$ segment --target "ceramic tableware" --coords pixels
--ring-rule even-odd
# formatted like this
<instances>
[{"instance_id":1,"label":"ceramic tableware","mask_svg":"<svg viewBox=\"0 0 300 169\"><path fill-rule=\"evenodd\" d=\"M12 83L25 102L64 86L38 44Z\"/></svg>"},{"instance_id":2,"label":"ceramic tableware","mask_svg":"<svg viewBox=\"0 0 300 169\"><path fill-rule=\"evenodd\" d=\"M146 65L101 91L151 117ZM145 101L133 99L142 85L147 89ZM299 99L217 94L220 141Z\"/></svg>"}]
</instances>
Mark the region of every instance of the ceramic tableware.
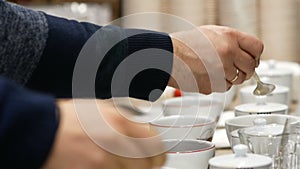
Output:
<instances>
[{"instance_id":1,"label":"ceramic tableware","mask_svg":"<svg viewBox=\"0 0 300 169\"><path fill-rule=\"evenodd\" d=\"M182 92L183 96L193 96L195 97L207 99L215 101L221 102L224 109L230 109L230 107L232 103L236 97L235 97L237 93L237 86L232 86L229 90L223 93L215 93L217 92L207 95L196 92Z\"/></svg>"},{"instance_id":2,"label":"ceramic tableware","mask_svg":"<svg viewBox=\"0 0 300 169\"><path fill-rule=\"evenodd\" d=\"M292 81L291 85L288 83L290 79L290 77L286 77L287 82L284 82L286 83L280 81L279 84L286 84L286 88L287 86L290 90L291 95L291 99L296 101L297 100L299 99L300 89L299 90L300 80L300 67L299 63L290 61L274 60L262 60L257 70L259 73L260 74L264 74L263 72L267 71L268 72L271 68L271 71L275 69L279 71L285 71L287 70L292 72ZM270 77L267 76L266 81L270 81ZM271 79L273 82L272 78Z\"/></svg>"},{"instance_id":3,"label":"ceramic tableware","mask_svg":"<svg viewBox=\"0 0 300 169\"><path fill-rule=\"evenodd\" d=\"M234 149L234 154L230 154L218 156L214 157L209 160L210 169L251 169L271 169L272 167L272 159L269 157L261 155L255 154L251 154L247 153L247 146L242 144L241 144L234 146L233 151Z\"/></svg>"},{"instance_id":4,"label":"ceramic tableware","mask_svg":"<svg viewBox=\"0 0 300 169\"><path fill-rule=\"evenodd\" d=\"M167 153L167 160L165 165L166 167L170 167L178 169L207 169L208 167L208 163L209 159L213 157L215 153L215 145L212 143L207 141L199 140L163 140L163 142L167 150L166 155Z\"/></svg>"},{"instance_id":5,"label":"ceramic tableware","mask_svg":"<svg viewBox=\"0 0 300 169\"><path fill-rule=\"evenodd\" d=\"M288 106L284 104L276 103L272 103L266 102L266 96L256 96L257 103L248 103L242 104L235 106L235 116L249 115L256 114L287 114L288 108Z\"/></svg>"},{"instance_id":6,"label":"ceramic tableware","mask_svg":"<svg viewBox=\"0 0 300 169\"><path fill-rule=\"evenodd\" d=\"M201 98L196 96L186 96L182 97L174 98L170 99L166 99L163 103L163 114L166 116L176 115L185 116L191 116L189 115L196 116L203 116L212 118L218 121L220 115L223 110L223 106L221 102L205 98Z\"/></svg>"},{"instance_id":7,"label":"ceramic tableware","mask_svg":"<svg viewBox=\"0 0 300 169\"><path fill-rule=\"evenodd\" d=\"M237 130L243 128L247 127L254 126L254 120L258 118L262 118L266 120L266 124L279 124L284 125L287 118L292 122L295 122L300 121L300 117L293 116L289 115L273 114L269 114L271 115L250 115L240 116L229 119L225 121L225 127L227 136L231 146L232 148L234 145L232 139L232 134L233 132L236 133L233 137L238 139L234 141L238 141L234 143L238 145L239 141L237 133Z\"/></svg>"},{"instance_id":8,"label":"ceramic tableware","mask_svg":"<svg viewBox=\"0 0 300 169\"><path fill-rule=\"evenodd\" d=\"M290 90L288 87L284 86L276 85L276 87L274 91L270 94L266 96L266 102L269 103L277 103L282 104L289 105L290 101L289 99L290 97ZM249 86L245 86L241 88L239 92L240 100L240 104L252 103L256 103L256 96L252 95L254 94L252 93L256 86L255 85L251 85Z\"/></svg>"},{"instance_id":9,"label":"ceramic tableware","mask_svg":"<svg viewBox=\"0 0 300 169\"><path fill-rule=\"evenodd\" d=\"M198 116L166 116L168 117L163 117L158 119L151 122L150 123L150 127L158 132L162 138L163 139L181 139L179 140L188 139L192 139L209 140L211 141L216 127L216 123L214 119L206 117Z\"/></svg>"}]
</instances>

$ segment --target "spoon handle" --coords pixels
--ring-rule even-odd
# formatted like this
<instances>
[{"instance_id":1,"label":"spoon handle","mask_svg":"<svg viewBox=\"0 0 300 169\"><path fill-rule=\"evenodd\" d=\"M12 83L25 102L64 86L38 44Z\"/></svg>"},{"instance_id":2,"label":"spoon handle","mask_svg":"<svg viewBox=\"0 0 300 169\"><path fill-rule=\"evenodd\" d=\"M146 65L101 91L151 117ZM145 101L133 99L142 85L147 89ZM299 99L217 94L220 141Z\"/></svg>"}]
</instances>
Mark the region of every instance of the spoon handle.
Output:
<instances>
[{"instance_id":1,"label":"spoon handle","mask_svg":"<svg viewBox=\"0 0 300 169\"><path fill-rule=\"evenodd\" d=\"M261 82L259 77L256 72L257 71L254 71L253 76L257 82Z\"/></svg>"}]
</instances>

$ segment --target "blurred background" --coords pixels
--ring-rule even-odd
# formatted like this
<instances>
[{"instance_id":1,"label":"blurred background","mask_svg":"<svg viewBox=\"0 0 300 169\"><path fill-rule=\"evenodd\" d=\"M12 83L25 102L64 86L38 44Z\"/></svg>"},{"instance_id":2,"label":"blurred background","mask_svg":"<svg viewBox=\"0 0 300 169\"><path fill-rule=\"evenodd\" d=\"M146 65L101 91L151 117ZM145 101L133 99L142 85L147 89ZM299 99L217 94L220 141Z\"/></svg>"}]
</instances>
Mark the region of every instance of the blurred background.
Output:
<instances>
[{"instance_id":1,"label":"blurred background","mask_svg":"<svg viewBox=\"0 0 300 169\"><path fill-rule=\"evenodd\" d=\"M263 40L265 44L265 48L262 59L272 59L296 62L300 63L300 50L299 46L300 38L300 0L79 0L75 1L71 0L13 0L13 2L21 4L37 10L41 10L51 14L79 20L83 21L87 21L102 25L107 23L120 17L136 13L145 12L163 12L181 17L198 26L208 24L224 25L233 27L256 36ZM156 27L164 24L157 18ZM138 23L127 23L127 28L130 24L134 25ZM141 22L139 19L135 22ZM147 20L142 21L147 23Z\"/></svg>"}]
</instances>

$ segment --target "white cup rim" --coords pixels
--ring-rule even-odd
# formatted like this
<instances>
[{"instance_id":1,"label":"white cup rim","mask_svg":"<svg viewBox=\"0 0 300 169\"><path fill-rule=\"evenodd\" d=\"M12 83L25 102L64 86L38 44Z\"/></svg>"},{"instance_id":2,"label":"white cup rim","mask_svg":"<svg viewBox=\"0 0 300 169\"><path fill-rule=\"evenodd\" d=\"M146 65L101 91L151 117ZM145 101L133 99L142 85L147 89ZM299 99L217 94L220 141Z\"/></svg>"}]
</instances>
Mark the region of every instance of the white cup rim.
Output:
<instances>
[{"instance_id":1,"label":"white cup rim","mask_svg":"<svg viewBox=\"0 0 300 169\"><path fill-rule=\"evenodd\" d=\"M155 120L149 123L152 125L152 126L168 128L189 128L194 127L209 126L214 124L215 122L216 121L212 118L203 116L188 116L172 115L173 116L169 116L163 117L159 119ZM165 124L167 125L162 124L158 124L158 122L170 119L185 119L187 118L191 118L195 119L195 124L183 125L179 125ZM204 123L198 124L196 123L196 119L201 119L206 120L208 121L202 122Z\"/></svg>"},{"instance_id":2,"label":"white cup rim","mask_svg":"<svg viewBox=\"0 0 300 169\"><path fill-rule=\"evenodd\" d=\"M249 118L250 119L254 119L258 117L263 117L261 118L268 117L266 118L271 117L281 117L290 118L295 119L293 118L298 119L296 118L298 117L294 116L283 114L257 114L253 115L249 115L237 116L233 118L229 119L225 121L225 125L229 126L233 126L246 127L250 125L237 124L236 121L240 121L240 119L245 119ZM299 119L300 121L300 116Z\"/></svg>"},{"instance_id":3,"label":"white cup rim","mask_svg":"<svg viewBox=\"0 0 300 169\"><path fill-rule=\"evenodd\" d=\"M182 97L167 99L161 104L166 107L183 107L200 106L204 106L202 107L209 106L218 106L217 104L223 105L222 104L222 102L217 100L207 99L208 98L203 98L196 96L184 96ZM183 102L187 102L185 101L189 101L189 103L187 104L182 104ZM203 105L204 101L207 105ZM192 102L191 104L190 102L191 100ZM177 104L180 102L181 104ZM210 104L207 104L208 103Z\"/></svg>"},{"instance_id":4,"label":"white cup rim","mask_svg":"<svg viewBox=\"0 0 300 169\"><path fill-rule=\"evenodd\" d=\"M166 139L168 140L163 140L163 142L172 142L176 143L175 145L174 147L183 142L189 142L200 143L204 143L210 146L207 147L193 150L176 151L171 151L167 150L166 154L189 154L194 153L207 151L215 148L215 144L214 144L211 142L203 140L183 139L185 140L170 139ZM170 149L171 150L173 147ZM175 142L179 142L177 143Z\"/></svg>"}]
</instances>

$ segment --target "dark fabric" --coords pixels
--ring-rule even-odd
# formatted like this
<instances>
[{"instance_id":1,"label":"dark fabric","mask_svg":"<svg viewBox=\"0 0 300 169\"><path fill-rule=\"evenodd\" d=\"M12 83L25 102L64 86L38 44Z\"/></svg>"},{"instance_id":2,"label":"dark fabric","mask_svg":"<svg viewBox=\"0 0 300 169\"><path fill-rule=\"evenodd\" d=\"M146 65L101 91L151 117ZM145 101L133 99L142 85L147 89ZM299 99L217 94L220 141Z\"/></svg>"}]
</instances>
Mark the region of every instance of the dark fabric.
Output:
<instances>
[{"instance_id":1,"label":"dark fabric","mask_svg":"<svg viewBox=\"0 0 300 169\"><path fill-rule=\"evenodd\" d=\"M28 80L35 69L40 59L43 50L46 43L48 32L48 28L46 19L42 13L38 12L1 0L0 1L0 75L7 77L12 80L20 84L24 85Z\"/></svg>"},{"instance_id":2,"label":"dark fabric","mask_svg":"<svg viewBox=\"0 0 300 169\"><path fill-rule=\"evenodd\" d=\"M112 36L119 36L125 38L112 47L101 61L95 81L95 93L98 98L106 99L112 97L112 90L115 96L127 96L149 100L155 100L160 96L160 92L148 99L153 90L163 91L167 85L172 66L173 58L172 53L173 49L170 37L166 34L150 31L134 29L123 29L113 26L100 27L89 23L83 23L64 19L52 16L46 15L49 27L49 33L46 46L40 62L37 68L33 73L32 77L26 85L31 88L37 90L53 94L59 98L63 97L68 98L72 97L72 78L75 64L79 54L86 41L97 31L96 36L100 36L101 42L97 43L99 46L111 40ZM156 53L154 58L150 52L147 56L153 62L164 64L166 68L164 71L155 69L143 71L131 81L129 89L125 87L121 89L112 89L111 85L113 76L115 71L121 62L127 57L137 51L152 48L167 51L162 53ZM94 97L88 92L84 91L76 97ZM129 68L137 65L128 65ZM127 72L123 72L125 77Z\"/></svg>"},{"instance_id":3,"label":"dark fabric","mask_svg":"<svg viewBox=\"0 0 300 169\"><path fill-rule=\"evenodd\" d=\"M41 167L48 155L54 140L59 121L56 112L55 103L53 97L38 94L24 89L3 78L0 78L0 152L0 168L7 169L22 169L26 168L31 169L37 169Z\"/></svg>"},{"instance_id":4,"label":"dark fabric","mask_svg":"<svg viewBox=\"0 0 300 169\"><path fill-rule=\"evenodd\" d=\"M129 55L137 53L135 52L143 51L137 54L137 57L142 57L143 61L137 64L143 63L147 69L141 71L134 77L130 86L129 91L131 97L140 98L147 100L154 101L159 98L167 85L169 80L173 64L173 48L170 37L167 34L163 33L134 29L128 29L126 33L129 35L128 42L129 45L128 52ZM135 65L128 65L129 68ZM149 49L146 51L142 50Z\"/></svg>"},{"instance_id":5,"label":"dark fabric","mask_svg":"<svg viewBox=\"0 0 300 169\"><path fill-rule=\"evenodd\" d=\"M0 71L1 75L8 77L17 82L22 84L26 83L26 87L42 92L51 94L57 97L62 97L67 98L72 97L72 79L74 67L80 52L86 41L101 27L88 23L82 23L35 12L19 6L10 6L11 13L6 6L7 2L0 0L0 37L2 46L0 51L1 61ZM120 37L126 37L118 43L106 54L97 71L95 83L95 90L97 98L109 98L113 96L128 96L150 100L154 100L158 98L166 86L168 82L172 64L172 45L170 37L166 34L150 31L143 30L123 29L111 26L108 26L101 29L106 36L99 38L104 42L111 40L111 35L120 34ZM55 106L55 101L53 97L36 93L17 86L6 79L0 77L0 168L7 169L19 169L24 168L33 169L40 168L46 159L52 146L59 121L57 117ZM128 89L121 82L118 87L112 89L111 85L113 76L115 71L122 62L129 56L137 52L146 49L160 49L167 52L159 52L156 50L147 54L143 54L132 64L128 64L126 71L122 72L120 76L125 76L129 72L139 65L147 63L155 65L164 66L164 70L159 70L151 67L144 70L137 74L130 82ZM13 23L20 24L25 27L13 26L6 27L7 23ZM16 41L15 35L22 37L20 41ZM18 34L8 32L15 30ZM20 51L18 45L21 45L23 49ZM89 94L81 97L91 97ZM8 39L11 43L7 46ZM24 20L27 24L21 24ZM9 11L9 15L5 13ZM11 18L11 14L15 17ZM145 55L148 59L144 59Z\"/></svg>"},{"instance_id":6,"label":"dark fabric","mask_svg":"<svg viewBox=\"0 0 300 169\"><path fill-rule=\"evenodd\" d=\"M45 48L40 61L36 69L26 85L28 87L37 90L49 93L61 98L65 97L70 98L72 95L72 76L75 63L78 55L81 49L85 42L99 27L95 25L84 23L79 23L75 21L69 20L48 15L45 15L48 22L48 28L49 30L48 37Z\"/></svg>"}]
</instances>

